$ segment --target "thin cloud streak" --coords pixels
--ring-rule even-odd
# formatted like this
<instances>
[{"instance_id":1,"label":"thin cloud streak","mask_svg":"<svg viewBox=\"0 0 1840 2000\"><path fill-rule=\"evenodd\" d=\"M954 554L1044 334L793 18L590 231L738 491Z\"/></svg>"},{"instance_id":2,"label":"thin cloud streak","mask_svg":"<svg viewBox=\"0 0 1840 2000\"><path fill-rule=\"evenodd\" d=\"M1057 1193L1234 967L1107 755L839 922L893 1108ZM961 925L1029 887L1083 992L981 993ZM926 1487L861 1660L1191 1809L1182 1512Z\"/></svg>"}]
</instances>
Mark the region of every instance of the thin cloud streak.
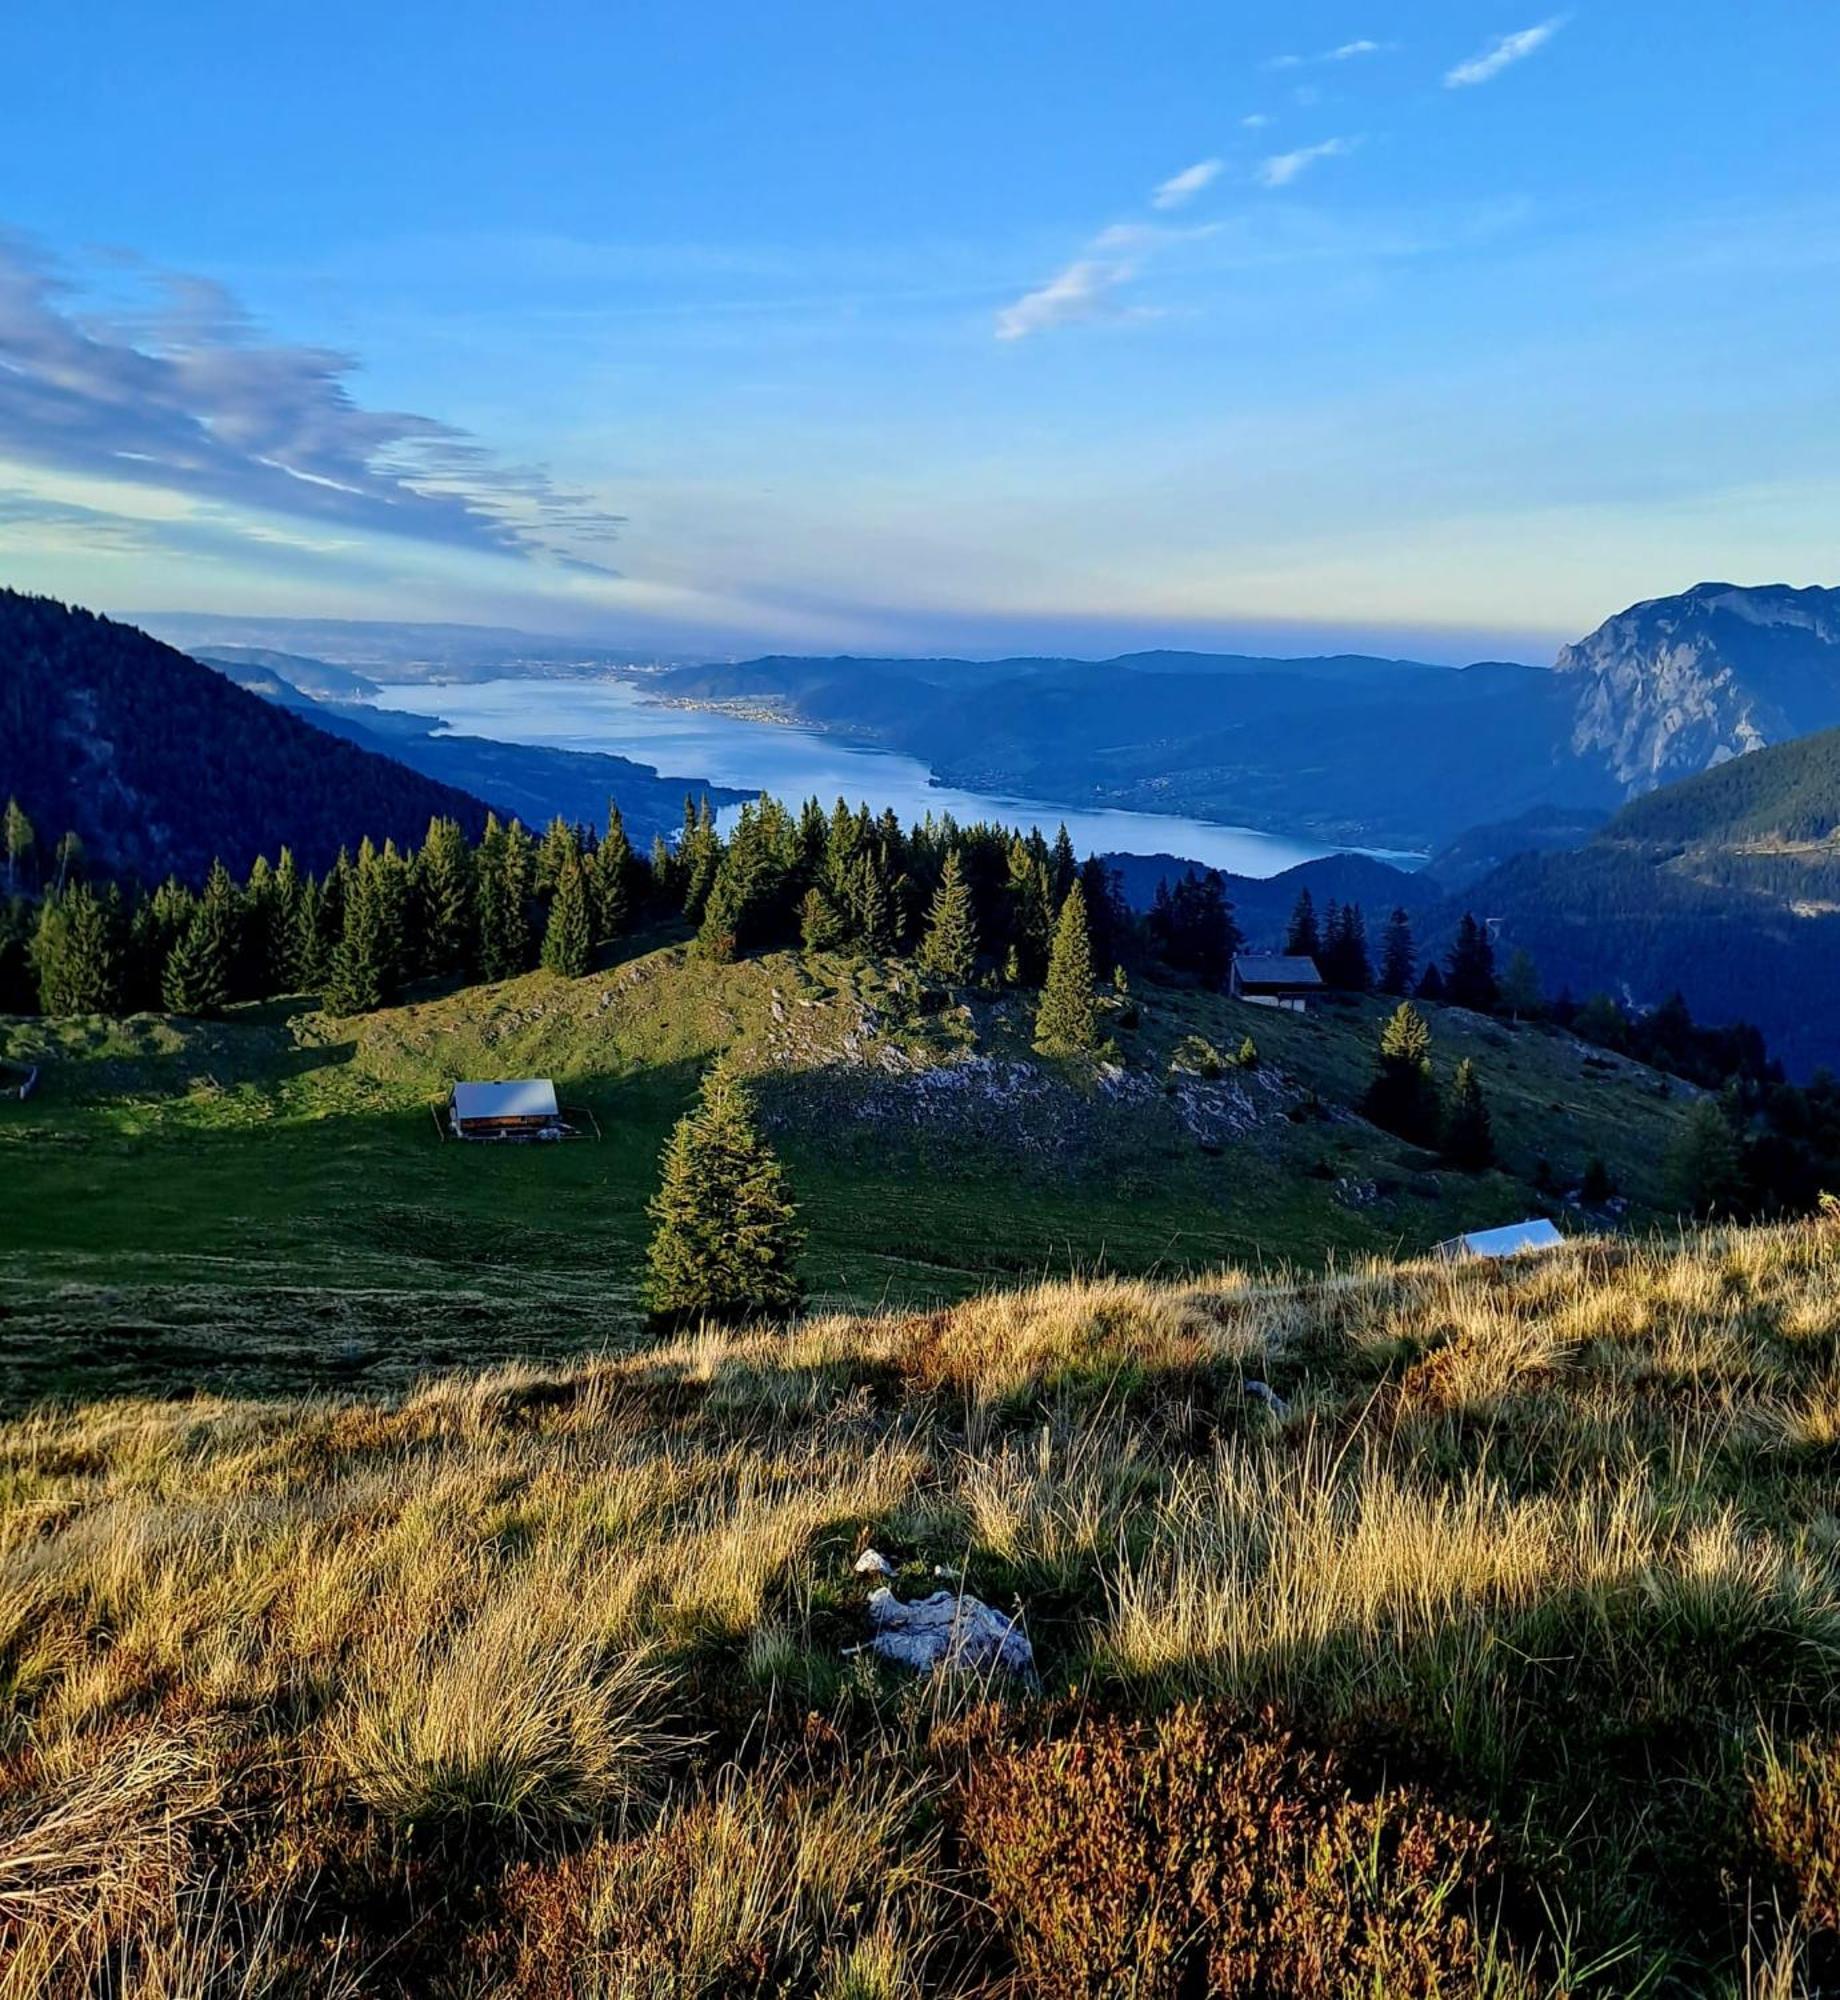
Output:
<instances>
[{"instance_id":1,"label":"thin cloud streak","mask_svg":"<svg viewBox=\"0 0 1840 2000\"><path fill-rule=\"evenodd\" d=\"M1558 16L1531 27L1502 36L1476 55L1453 67L1444 77L1444 87L1452 89L1478 86L1492 80L1510 67L1526 59L1550 41L1565 24L1566 17Z\"/></svg>"},{"instance_id":2,"label":"thin cloud streak","mask_svg":"<svg viewBox=\"0 0 1840 2000\"><path fill-rule=\"evenodd\" d=\"M1311 167L1322 160L1344 156L1350 152L1356 142L1348 138L1334 137L1317 144L1267 158L1258 168L1256 177L1260 184L1269 189L1279 189L1290 185Z\"/></svg>"},{"instance_id":3,"label":"thin cloud streak","mask_svg":"<svg viewBox=\"0 0 1840 2000\"><path fill-rule=\"evenodd\" d=\"M1184 205L1216 179L1223 169L1223 161L1218 158L1209 158L1198 162L1165 180L1152 192L1151 205L1159 210L1170 210Z\"/></svg>"}]
</instances>

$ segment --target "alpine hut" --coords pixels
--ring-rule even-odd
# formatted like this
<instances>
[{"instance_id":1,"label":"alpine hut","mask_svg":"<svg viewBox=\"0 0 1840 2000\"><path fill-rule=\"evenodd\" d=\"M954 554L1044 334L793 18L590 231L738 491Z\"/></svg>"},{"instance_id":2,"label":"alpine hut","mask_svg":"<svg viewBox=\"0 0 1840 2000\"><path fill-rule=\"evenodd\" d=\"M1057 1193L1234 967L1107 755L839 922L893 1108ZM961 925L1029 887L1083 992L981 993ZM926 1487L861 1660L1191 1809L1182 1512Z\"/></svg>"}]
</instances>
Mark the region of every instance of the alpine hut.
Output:
<instances>
[{"instance_id":1,"label":"alpine hut","mask_svg":"<svg viewBox=\"0 0 1840 2000\"><path fill-rule=\"evenodd\" d=\"M547 1079L454 1083L448 1106L449 1126L456 1138L472 1140L524 1140L561 1138L566 1131L553 1082Z\"/></svg>"},{"instance_id":2,"label":"alpine hut","mask_svg":"<svg viewBox=\"0 0 1840 2000\"><path fill-rule=\"evenodd\" d=\"M1315 961L1307 956L1241 953L1234 957L1230 986L1232 996L1247 1003L1301 1013L1323 993L1323 982Z\"/></svg>"}]
</instances>

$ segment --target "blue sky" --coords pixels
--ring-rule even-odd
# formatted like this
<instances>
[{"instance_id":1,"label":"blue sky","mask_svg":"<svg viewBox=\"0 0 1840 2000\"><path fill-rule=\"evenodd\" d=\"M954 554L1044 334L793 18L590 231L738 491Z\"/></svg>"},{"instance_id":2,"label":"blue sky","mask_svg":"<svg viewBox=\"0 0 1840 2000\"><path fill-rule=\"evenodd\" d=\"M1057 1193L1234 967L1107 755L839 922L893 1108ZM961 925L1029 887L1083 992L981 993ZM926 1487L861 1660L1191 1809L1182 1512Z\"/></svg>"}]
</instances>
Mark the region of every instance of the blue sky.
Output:
<instances>
[{"instance_id":1,"label":"blue sky","mask_svg":"<svg viewBox=\"0 0 1840 2000\"><path fill-rule=\"evenodd\" d=\"M1840 582L1840 421L1832 331L1840 321L1840 9L1806 0L1745 10L1707 0L1391 4L830 4L320 4L312 9L23 0L9 12L7 114L0 122L0 578L110 607L509 621L676 651L1107 649L1157 643L1544 655L1624 603L1700 580Z\"/></svg>"}]
</instances>

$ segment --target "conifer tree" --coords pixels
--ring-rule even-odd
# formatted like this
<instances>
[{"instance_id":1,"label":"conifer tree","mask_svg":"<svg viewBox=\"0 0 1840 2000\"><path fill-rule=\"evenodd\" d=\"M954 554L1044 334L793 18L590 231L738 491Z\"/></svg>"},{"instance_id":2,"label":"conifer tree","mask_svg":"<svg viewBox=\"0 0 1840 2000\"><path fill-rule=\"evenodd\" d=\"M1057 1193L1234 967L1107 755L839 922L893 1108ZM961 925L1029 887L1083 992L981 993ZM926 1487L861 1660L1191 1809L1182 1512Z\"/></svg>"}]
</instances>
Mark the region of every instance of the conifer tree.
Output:
<instances>
[{"instance_id":1,"label":"conifer tree","mask_svg":"<svg viewBox=\"0 0 1840 2000\"><path fill-rule=\"evenodd\" d=\"M1516 1020L1538 1016L1542 1011L1544 999L1539 973L1530 954L1525 949L1516 949L1511 955L1500 987L1500 1002Z\"/></svg>"},{"instance_id":2,"label":"conifer tree","mask_svg":"<svg viewBox=\"0 0 1840 2000\"><path fill-rule=\"evenodd\" d=\"M411 884L409 867L392 840L387 838L381 851L374 856L371 872L371 890L376 907L378 961L384 1000L392 1000L412 970L414 954L411 932Z\"/></svg>"},{"instance_id":3,"label":"conifer tree","mask_svg":"<svg viewBox=\"0 0 1840 2000\"><path fill-rule=\"evenodd\" d=\"M1323 934L1320 968L1326 983L1340 991L1365 992L1372 986L1372 972L1367 950L1364 915L1360 907L1352 902L1339 906L1331 902Z\"/></svg>"},{"instance_id":4,"label":"conifer tree","mask_svg":"<svg viewBox=\"0 0 1840 2000\"><path fill-rule=\"evenodd\" d=\"M617 801L609 800L606 830L595 851L590 878L596 933L607 940L620 937L630 928L634 917L636 861Z\"/></svg>"},{"instance_id":5,"label":"conifer tree","mask_svg":"<svg viewBox=\"0 0 1840 2000\"><path fill-rule=\"evenodd\" d=\"M1408 913L1403 907L1395 907L1391 913L1386 930L1379 984L1380 992L1402 998L1412 991L1415 968L1415 946Z\"/></svg>"},{"instance_id":6,"label":"conifer tree","mask_svg":"<svg viewBox=\"0 0 1840 2000\"><path fill-rule=\"evenodd\" d=\"M1442 1003L1446 997L1443 975L1434 959L1427 962L1417 984L1415 991L1415 998L1432 1003Z\"/></svg>"},{"instance_id":7,"label":"conifer tree","mask_svg":"<svg viewBox=\"0 0 1840 2000\"><path fill-rule=\"evenodd\" d=\"M302 886L294 923L293 978L300 991L322 995L330 977L333 946L325 914L326 890L318 878L308 877Z\"/></svg>"},{"instance_id":8,"label":"conifer tree","mask_svg":"<svg viewBox=\"0 0 1840 2000\"><path fill-rule=\"evenodd\" d=\"M746 1093L727 1065L718 1063L705 1074L697 1107L678 1123L662 1154L660 1189L648 1208L654 1227L648 1255L647 1303L661 1321L734 1321L795 1312L804 1297L795 1266L804 1240L779 1162L756 1128Z\"/></svg>"},{"instance_id":9,"label":"conifer tree","mask_svg":"<svg viewBox=\"0 0 1840 2000\"><path fill-rule=\"evenodd\" d=\"M284 845L280 850L274 876L274 902L264 989L270 993L285 993L296 989L298 922L303 883L292 849Z\"/></svg>"},{"instance_id":10,"label":"conifer tree","mask_svg":"<svg viewBox=\"0 0 1840 2000\"><path fill-rule=\"evenodd\" d=\"M502 980L526 971L530 962L530 921L531 841L516 818L504 825L489 815L479 855L478 885L481 971L488 981Z\"/></svg>"},{"instance_id":11,"label":"conifer tree","mask_svg":"<svg viewBox=\"0 0 1840 2000\"><path fill-rule=\"evenodd\" d=\"M563 859L551 899L542 946L541 961L546 968L565 977L579 977L588 971L591 958L591 921L585 872L581 862L573 858Z\"/></svg>"},{"instance_id":12,"label":"conifer tree","mask_svg":"<svg viewBox=\"0 0 1840 2000\"><path fill-rule=\"evenodd\" d=\"M1493 1012L1499 1003L1500 991L1495 971L1493 946L1487 928L1467 911L1460 921L1457 934L1446 960L1443 983L1444 997L1451 1004L1482 1012Z\"/></svg>"},{"instance_id":13,"label":"conifer tree","mask_svg":"<svg viewBox=\"0 0 1840 2000\"><path fill-rule=\"evenodd\" d=\"M848 940L848 926L825 891L815 885L807 891L800 908L800 931L802 944L807 951L833 951L842 949Z\"/></svg>"},{"instance_id":14,"label":"conifer tree","mask_svg":"<svg viewBox=\"0 0 1840 2000\"><path fill-rule=\"evenodd\" d=\"M1009 944L1015 963L1014 983L1035 984L1043 979L1053 933L1049 890L1044 861L1019 837L1010 842L1007 859L1007 893Z\"/></svg>"},{"instance_id":15,"label":"conifer tree","mask_svg":"<svg viewBox=\"0 0 1840 2000\"><path fill-rule=\"evenodd\" d=\"M1069 831L1064 822L1059 825L1049 861L1049 884L1053 907L1056 914L1079 873L1079 867ZM1089 928L1092 914L1089 909Z\"/></svg>"},{"instance_id":16,"label":"conifer tree","mask_svg":"<svg viewBox=\"0 0 1840 2000\"><path fill-rule=\"evenodd\" d=\"M168 958L162 981L162 1000L168 1012L205 1017L220 1013L230 1002L236 953L237 912L235 888L221 862L215 863L204 891Z\"/></svg>"},{"instance_id":17,"label":"conifer tree","mask_svg":"<svg viewBox=\"0 0 1840 2000\"><path fill-rule=\"evenodd\" d=\"M1093 969L1083 893L1077 881L1070 887L1056 926L1041 1002L1036 1018L1034 1044L1038 1052L1055 1057L1073 1057L1092 1053L1098 1046L1098 1019L1093 987Z\"/></svg>"},{"instance_id":18,"label":"conifer tree","mask_svg":"<svg viewBox=\"0 0 1840 2000\"><path fill-rule=\"evenodd\" d=\"M130 1010L155 1010L163 1005L163 979L169 955L191 921L196 899L176 878L168 877L152 895L142 898L135 907L130 924L125 1001Z\"/></svg>"},{"instance_id":19,"label":"conifer tree","mask_svg":"<svg viewBox=\"0 0 1840 2000\"><path fill-rule=\"evenodd\" d=\"M1473 1062L1465 1057L1457 1066L1445 1114L1442 1147L1443 1157L1452 1165L1465 1172L1478 1173L1494 1164L1495 1150L1490 1116Z\"/></svg>"},{"instance_id":20,"label":"conifer tree","mask_svg":"<svg viewBox=\"0 0 1840 2000\"><path fill-rule=\"evenodd\" d=\"M1384 1129L1416 1143L1428 1143L1436 1138L1440 1111L1431 1079L1431 1033L1422 1016L1407 1002L1402 1001L1384 1026L1380 1038L1377 1068L1361 1105L1365 1116Z\"/></svg>"},{"instance_id":21,"label":"conifer tree","mask_svg":"<svg viewBox=\"0 0 1840 2000\"><path fill-rule=\"evenodd\" d=\"M43 904L33 946L41 1010L48 1015L119 1012L121 1003L123 960L118 892L101 895L79 880Z\"/></svg>"},{"instance_id":22,"label":"conifer tree","mask_svg":"<svg viewBox=\"0 0 1840 2000\"><path fill-rule=\"evenodd\" d=\"M474 857L459 823L451 818L432 818L415 866L415 889L424 965L432 973L451 973L465 969L476 957L478 924Z\"/></svg>"},{"instance_id":23,"label":"conifer tree","mask_svg":"<svg viewBox=\"0 0 1840 2000\"><path fill-rule=\"evenodd\" d=\"M866 843L858 850L848 878L847 923L857 946L870 956L884 956L896 947L895 915L888 885L878 853Z\"/></svg>"},{"instance_id":24,"label":"conifer tree","mask_svg":"<svg viewBox=\"0 0 1840 2000\"><path fill-rule=\"evenodd\" d=\"M1739 1151L1726 1111L1715 1098L1705 1097L1695 1102L1670 1146L1665 1161L1665 1177L1670 1196L1681 1211L1702 1219L1730 1213L1740 1192Z\"/></svg>"},{"instance_id":25,"label":"conifer tree","mask_svg":"<svg viewBox=\"0 0 1840 2000\"><path fill-rule=\"evenodd\" d=\"M706 900L714 884L722 853L722 843L716 829L712 805L705 794L699 806L686 798L684 831L679 846L678 857L681 869L683 915L693 924L700 924Z\"/></svg>"},{"instance_id":26,"label":"conifer tree","mask_svg":"<svg viewBox=\"0 0 1840 2000\"><path fill-rule=\"evenodd\" d=\"M917 958L922 971L952 991L970 983L978 954L978 941L972 900L956 848L946 855L939 885L929 910L925 935Z\"/></svg>"},{"instance_id":27,"label":"conifer tree","mask_svg":"<svg viewBox=\"0 0 1840 2000\"><path fill-rule=\"evenodd\" d=\"M336 1014L350 1015L373 1010L383 1005L390 992L385 899L380 887L378 858L367 839L363 845L345 899L342 935L333 954L324 998L328 1010Z\"/></svg>"},{"instance_id":28,"label":"conifer tree","mask_svg":"<svg viewBox=\"0 0 1840 2000\"><path fill-rule=\"evenodd\" d=\"M1300 891L1290 920L1284 949L1286 955L1316 958L1321 951L1322 943L1312 896L1307 887Z\"/></svg>"},{"instance_id":29,"label":"conifer tree","mask_svg":"<svg viewBox=\"0 0 1840 2000\"><path fill-rule=\"evenodd\" d=\"M584 858L579 831L559 814L552 818L537 846L533 866L534 890L539 897L547 897L554 893L564 864L572 859L578 863Z\"/></svg>"},{"instance_id":30,"label":"conifer tree","mask_svg":"<svg viewBox=\"0 0 1840 2000\"><path fill-rule=\"evenodd\" d=\"M30 820L15 797L9 797L4 816L0 821L0 844L4 849L7 866L7 884L9 893L17 893L21 885L21 879L35 846L35 833Z\"/></svg>"}]
</instances>

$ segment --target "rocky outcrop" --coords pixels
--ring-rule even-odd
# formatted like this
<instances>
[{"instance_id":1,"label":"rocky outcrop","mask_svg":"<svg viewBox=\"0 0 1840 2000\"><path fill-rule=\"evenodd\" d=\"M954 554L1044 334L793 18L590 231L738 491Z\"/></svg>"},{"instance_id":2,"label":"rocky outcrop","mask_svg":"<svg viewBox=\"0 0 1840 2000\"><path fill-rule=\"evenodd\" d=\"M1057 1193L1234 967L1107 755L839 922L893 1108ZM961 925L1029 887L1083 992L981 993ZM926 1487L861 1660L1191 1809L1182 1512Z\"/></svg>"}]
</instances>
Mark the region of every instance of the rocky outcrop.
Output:
<instances>
[{"instance_id":1,"label":"rocky outcrop","mask_svg":"<svg viewBox=\"0 0 1840 2000\"><path fill-rule=\"evenodd\" d=\"M1840 590L1705 583L1682 594L1634 605L1558 655L1556 669L1580 682L1570 748L1581 758L1601 761L1628 797L1770 744L1840 724Z\"/></svg>"}]
</instances>

